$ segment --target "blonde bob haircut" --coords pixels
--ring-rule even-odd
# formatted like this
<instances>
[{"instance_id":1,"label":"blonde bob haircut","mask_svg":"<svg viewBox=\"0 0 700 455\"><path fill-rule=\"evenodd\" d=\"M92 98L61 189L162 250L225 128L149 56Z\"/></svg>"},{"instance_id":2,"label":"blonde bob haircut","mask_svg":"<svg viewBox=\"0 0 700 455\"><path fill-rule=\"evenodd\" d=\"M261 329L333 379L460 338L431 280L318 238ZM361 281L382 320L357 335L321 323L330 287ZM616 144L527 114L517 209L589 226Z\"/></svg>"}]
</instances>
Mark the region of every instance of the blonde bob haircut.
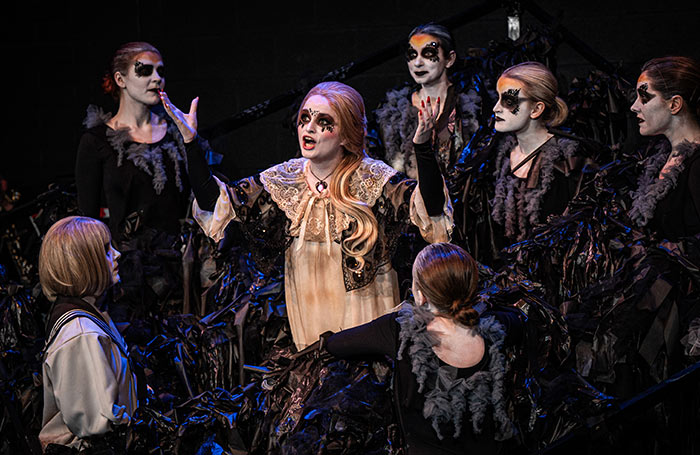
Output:
<instances>
[{"instance_id":1,"label":"blonde bob haircut","mask_svg":"<svg viewBox=\"0 0 700 455\"><path fill-rule=\"evenodd\" d=\"M51 226L44 237L39 254L39 277L43 292L50 301L54 301L58 296L82 297L102 295L112 284L112 272L107 259L107 251L111 242L111 234L106 225L98 220L86 217L71 216L60 220Z\"/></svg>"},{"instance_id":2,"label":"blonde bob haircut","mask_svg":"<svg viewBox=\"0 0 700 455\"><path fill-rule=\"evenodd\" d=\"M297 117L297 124L305 103L311 96L318 95L324 97L329 103L339 126L339 134L343 150L343 156L340 163L332 175L329 186L331 203L341 211L351 216L355 222L355 226L350 236L342 241L341 246L344 253L356 259L357 263L353 270L361 270L364 265L363 257L371 251L376 242L378 234L378 223L370 207L353 196L350 191L351 177L366 156L365 143L367 121L365 113L365 108L362 96L354 88L339 82L332 81L319 83L308 92L301 104Z\"/></svg>"},{"instance_id":3,"label":"blonde bob haircut","mask_svg":"<svg viewBox=\"0 0 700 455\"><path fill-rule=\"evenodd\" d=\"M568 107L564 100L557 96L558 90L558 84L556 79L550 70L544 64L537 62L525 62L513 66L505 70L500 77L505 78L509 78L517 80L523 84L525 89L524 96L535 103L542 102L545 107L544 111L541 116L542 119L548 127L555 127L561 125L566 119L568 115Z\"/></svg>"}]
</instances>

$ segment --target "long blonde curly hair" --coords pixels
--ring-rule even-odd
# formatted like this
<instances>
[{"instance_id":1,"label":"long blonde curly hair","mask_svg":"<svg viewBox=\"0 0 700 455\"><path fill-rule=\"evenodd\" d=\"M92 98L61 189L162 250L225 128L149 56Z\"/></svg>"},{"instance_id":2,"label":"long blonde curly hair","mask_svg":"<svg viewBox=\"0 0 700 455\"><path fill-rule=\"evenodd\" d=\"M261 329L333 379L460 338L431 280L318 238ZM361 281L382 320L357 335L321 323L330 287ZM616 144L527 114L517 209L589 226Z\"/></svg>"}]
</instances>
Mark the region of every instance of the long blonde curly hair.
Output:
<instances>
[{"instance_id":1,"label":"long blonde curly hair","mask_svg":"<svg viewBox=\"0 0 700 455\"><path fill-rule=\"evenodd\" d=\"M341 242L342 252L356 259L357 263L350 267L354 270L362 270L364 263L363 257L371 251L375 244L378 236L378 223L370 207L351 194L350 187L352 175L366 156L365 141L367 123L363 98L355 89L343 83L332 81L319 83L310 90L302 102L297 117L298 123L303 108L310 97L316 95L322 96L328 101L339 124L339 133L343 149L343 156L330 181L329 188L331 203L342 212L351 216L354 221L351 235Z\"/></svg>"}]
</instances>

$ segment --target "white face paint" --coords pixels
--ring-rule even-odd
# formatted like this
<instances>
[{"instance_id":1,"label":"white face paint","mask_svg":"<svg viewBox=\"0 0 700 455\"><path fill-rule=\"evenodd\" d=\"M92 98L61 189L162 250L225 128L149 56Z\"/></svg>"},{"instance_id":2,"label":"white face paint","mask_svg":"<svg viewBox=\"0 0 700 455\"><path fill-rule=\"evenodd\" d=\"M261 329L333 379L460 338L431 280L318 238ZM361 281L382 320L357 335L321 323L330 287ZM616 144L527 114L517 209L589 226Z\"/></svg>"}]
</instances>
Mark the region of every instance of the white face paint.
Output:
<instances>
[{"instance_id":1,"label":"white face paint","mask_svg":"<svg viewBox=\"0 0 700 455\"><path fill-rule=\"evenodd\" d=\"M147 105L155 105L161 102L159 92L164 89L165 83L163 62L159 55L151 52L145 52L138 55L128 70L126 74L122 74L121 85L124 94L134 100Z\"/></svg>"},{"instance_id":2,"label":"white face paint","mask_svg":"<svg viewBox=\"0 0 700 455\"><path fill-rule=\"evenodd\" d=\"M122 254L112 246L111 242L105 246L106 250L106 256L108 264L112 273L112 279L113 285L120 281L118 261Z\"/></svg>"},{"instance_id":3,"label":"white face paint","mask_svg":"<svg viewBox=\"0 0 700 455\"><path fill-rule=\"evenodd\" d=\"M339 158L343 152L340 136L340 126L335 119L330 103L325 97L318 95L310 96L300 111L298 119L298 133L299 143L303 156L314 162L320 163L331 162Z\"/></svg>"},{"instance_id":4,"label":"white face paint","mask_svg":"<svg viewBox=\"0 0 700 455\"><path fill-rule=\"evenodd\" d=\"M637 82L637 97L630 109L636 114L640 129L640 134L644 136L650 136L664 134L669 128L672 117L669 102L663 98L660 92L653 89L648 75L645 71L640 76Z\"/></svg>"},{"instance_id":5,"label":"white face paint","mask_svg":"<svg viewBox=\"0 0 700 455\"><path fill-rule=\"evenodd\" d=\"M429 85L447 77L446 69L451 66L453 62L441 47L439 39L431 35L425 34L418 34L411 37L406 53L406 57L408 68L415 82L422 85Z\"/></svg>"},{"instance_id":6,"label":"white face paint","mask_svg":"<svg viewBox=\"0 0 700 455\"><path fill-rule=\"evenodd\" d=\"M495 130L501 132L516 132L521 131L526 128L531 120L530 113L531 115L532 102L523 93L524 89L524 85L518 80L506 77L500 77L497 83L497 91L499 95L499 99L493 109L495 116Z\"/></svg>"}]
</instances>

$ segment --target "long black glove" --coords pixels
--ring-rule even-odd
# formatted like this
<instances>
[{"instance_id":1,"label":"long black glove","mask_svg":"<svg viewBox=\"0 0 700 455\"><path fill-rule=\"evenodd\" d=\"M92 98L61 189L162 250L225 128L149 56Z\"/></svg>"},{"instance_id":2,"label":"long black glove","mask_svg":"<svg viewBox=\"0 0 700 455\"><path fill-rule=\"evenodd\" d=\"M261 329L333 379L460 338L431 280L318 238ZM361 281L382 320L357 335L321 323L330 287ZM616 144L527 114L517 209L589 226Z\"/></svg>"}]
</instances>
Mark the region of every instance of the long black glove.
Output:
<instances>
[{"instance_id":1,"label":"long black glove","mask_svg":"<svg viewBox=\"0 0 700 455\"><path fill-rule=\"evenodd\" d=\"M445 198L443 190L443 178L434 152L429 141L422 144L413 143L416 156L419 186L419 189L429 216L437 216L443 213L443 207L445 202Z\"/></svg>"},{"instance_id":2,"label":"long black glove","mask_svg":"<svg viewBox=\"0 0 700 455\"><path fill-rule=\"evenodd\" d=\"M187 158L187 165L190 183L192 187L195 197L200 208L206 211L213 211L219 195L219 188L213 176L203 153L200 142L199 137L185 144Z\"/></svg>"}]
</instances>

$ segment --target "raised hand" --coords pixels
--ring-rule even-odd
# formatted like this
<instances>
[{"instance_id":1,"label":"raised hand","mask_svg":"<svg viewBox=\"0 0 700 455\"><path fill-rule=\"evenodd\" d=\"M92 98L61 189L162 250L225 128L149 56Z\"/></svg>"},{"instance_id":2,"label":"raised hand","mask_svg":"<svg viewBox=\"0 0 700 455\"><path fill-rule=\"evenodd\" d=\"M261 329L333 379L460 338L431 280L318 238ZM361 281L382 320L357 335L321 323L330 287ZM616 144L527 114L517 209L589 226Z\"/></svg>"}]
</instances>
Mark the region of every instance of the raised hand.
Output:
<instances>
[{"instance_id":1,"label":"raised hand","mask_svg":"<svg viewBox=\"0 0 700 455\"><path fill-rule=\"evenodd\" d=\"M182 136L185 143L189 143L196 137L198 124L197 121L197 115L198 97L192 100L188 115L184 113L171 103L167 95L164 91L160 91L160 97L166 111L178 128Z\"/></svg>"},{"instance_id":2,"label":"raised hand","mask_svg":"<svg viewBox=\"0 0 700 455\"><path fill-rule=\"evenodd\" d=\"M429 96L425 101L421 100L421 108L419 108L418 121L418 125L412 141L417 144L422 144L431 140L439 112L440 112L440 99L439 96L437 100L433 105Z\"/></svg>"}]
</instances>

